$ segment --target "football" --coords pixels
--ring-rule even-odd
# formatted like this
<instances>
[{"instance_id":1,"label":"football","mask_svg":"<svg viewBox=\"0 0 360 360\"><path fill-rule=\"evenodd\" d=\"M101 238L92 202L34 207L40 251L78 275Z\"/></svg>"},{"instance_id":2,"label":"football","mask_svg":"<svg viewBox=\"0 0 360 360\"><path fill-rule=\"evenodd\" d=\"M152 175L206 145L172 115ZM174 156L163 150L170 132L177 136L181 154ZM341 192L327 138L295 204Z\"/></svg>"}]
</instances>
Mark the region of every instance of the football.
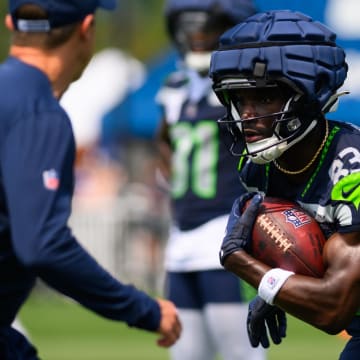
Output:
<instances>
[{"instance_id":1,"label":"football","mask_svg":"<svg viewBox=\"0 0 360 360\"><path fill-rule=\"evenodd\" d=\"M299 274L316 277L321 277L324 272L324 267L322 253L323 247L326 239L317 221L301 208L298 204L277 198L265 197L260 207L256 221L253 228L252 239L252 254L255 258L272 267L278 267Z\"/></svg>"}]
</instances>

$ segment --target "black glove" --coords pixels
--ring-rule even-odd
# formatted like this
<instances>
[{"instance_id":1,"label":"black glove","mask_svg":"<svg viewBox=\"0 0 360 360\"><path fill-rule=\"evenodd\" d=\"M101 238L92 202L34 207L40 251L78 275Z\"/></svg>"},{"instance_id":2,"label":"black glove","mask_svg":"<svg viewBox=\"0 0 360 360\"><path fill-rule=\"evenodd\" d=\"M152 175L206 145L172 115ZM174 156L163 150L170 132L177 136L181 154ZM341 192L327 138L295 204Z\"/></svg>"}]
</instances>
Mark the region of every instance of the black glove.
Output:
<instances>
[{"instance_id":1,"label":"black glove","mask_svg":"<svg viewBox=\"0 0 360 360\"><path fill-rule=\"evenodd\" d=\"M253 225L256 219L259 207L263 199L262 194L255 192L252 192L244 194L235 200L227 223L225 236L223 240L220 252L220 262L223 266L227 256L236 251L241 249L249 251L251 247L251 237ZM250 198L251 200L245 211L241 215L241 212L245 204Z\"/></svg>"},{"instance_id":2,"label":"black glove","mask_svg":"<svg viewBox=\"0 0 360 360\"><path fill-rule=\"evenodd\" d=\"M287 319L284 311L275 306L267 304L263 299L257 296L249 303L247 322L247 331L250 342L253 347L258 347L259 343L265 348L269 348L270 344L267 332L267 329L274 344L281 344L282 338L286 338Z\"/></svg>"}]
</instances>

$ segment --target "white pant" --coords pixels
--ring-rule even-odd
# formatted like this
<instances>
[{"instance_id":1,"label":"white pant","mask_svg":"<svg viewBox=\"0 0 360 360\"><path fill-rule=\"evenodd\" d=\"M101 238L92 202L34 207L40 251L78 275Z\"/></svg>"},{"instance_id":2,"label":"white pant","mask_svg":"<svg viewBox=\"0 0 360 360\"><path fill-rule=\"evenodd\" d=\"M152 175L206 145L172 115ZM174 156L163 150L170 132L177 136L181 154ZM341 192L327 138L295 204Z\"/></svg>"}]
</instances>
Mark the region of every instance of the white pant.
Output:
<instances>
[{"instance_id":1,"label":"white pant","mask_svg":"<svg viewBox=\"0 0 360 360\"><path fill-rule=\"evenodd\" d=\"M262 348L252 348L248 339L246 328L246 321L248 304L212 304L207 306L203 312L194 310L179 309L179 314L183 329L182 335L175 345L170 348L171 360L213 360L218 353L223 360L262 360L266 359L266 351Z\"/></svg>"}]
</instances>

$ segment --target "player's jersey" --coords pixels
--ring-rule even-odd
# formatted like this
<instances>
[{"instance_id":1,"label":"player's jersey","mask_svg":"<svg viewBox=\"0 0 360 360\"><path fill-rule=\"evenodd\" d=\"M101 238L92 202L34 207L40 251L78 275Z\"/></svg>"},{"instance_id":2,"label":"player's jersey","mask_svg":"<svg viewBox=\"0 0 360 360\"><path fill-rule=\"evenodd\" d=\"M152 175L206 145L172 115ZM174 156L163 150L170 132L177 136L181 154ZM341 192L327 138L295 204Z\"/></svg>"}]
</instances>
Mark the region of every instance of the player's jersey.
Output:
<instances>
[{"instance_id":1,"label":"player's jersey","mask_svg":"<svg viewBox=\"0 0 360 360\"><path fill-rule=\"evenodd\" d=\"M341 122L329 121L329 135L323 150L320 155L320 162L308 182L301 184L290 183L284 174L277 170L273 164L259 165L254 164L249 161L244 165L240 173L240 178L249 191L260 191L268 196L281 197L297 202L313 216L321 225L328 237L335 232L345 232L360 231L360 130L355 126Z\"/></svg>"},{"instance_id":2,"label":"player's jersey","mask_svg":"<svg viewBox=\"0 0 360 360\"><path fill-rule=\"evenodd\" d=\"M319 222L327 237L336 232L342 233L360 231L360 129L353 125L342 122L329 121L329 135L323 150L320 155L320 162L308 182L301 184L289 183L286 176L277 169L273 164L257 165L249 161L240 167L240 178L246 188L250 191L259 191L268 196L279 197L298 202L307 211ZM355 324L360 325L359 321L354 321L349 329L353 334ZM356 328L358 333L360 328Z\"/></svg>"},{"instance_id":3,"label":"player's jersey","mask_svg":"<svg viewBox=\"0 0 360 360\"><path fill-rule=\"evenodd\" d=\"M207 78L202 78L195 72L190 70L172 74L165 85L158 94L157 99L163 108L165 118L168 124L173 151L171 190L174 220L181 231L194 229L212 219L228 213L231 209L233 201L238 195L241 187L237 174L237 160L229 154L227 148L219 138L219 131L216 120L224 116L225 110L216 97L211 87L211 81Z\"/></svg>"},{"instance_id":4,"label":"player's jersey","mask_svg":"<svg viewBox=\"0 0 360 360\"><path fill-rule=\"evenodd\" d=\"M128 324L153 330L158 329L160 318L160 309L155 301L131 286L125 286L112 277L83 249L73 236L67 224L71 209L71 202L74 185L73 172L75 145L69 118L54 97L49 80L41 71L10 56L0 67L0 198L0 327L9 326L34 285L37 276L60 292L72 298L92 310L111 319L126 321Z\"/></svg>"}]
</instances>

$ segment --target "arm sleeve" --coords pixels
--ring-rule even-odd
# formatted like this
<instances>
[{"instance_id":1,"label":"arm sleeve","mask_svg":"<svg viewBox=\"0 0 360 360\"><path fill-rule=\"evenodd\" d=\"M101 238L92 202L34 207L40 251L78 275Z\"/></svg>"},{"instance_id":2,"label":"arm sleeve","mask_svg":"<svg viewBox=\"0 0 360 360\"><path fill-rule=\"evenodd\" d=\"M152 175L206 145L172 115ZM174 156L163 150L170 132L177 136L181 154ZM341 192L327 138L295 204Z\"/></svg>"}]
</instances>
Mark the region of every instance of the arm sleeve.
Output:
<instances>
[{"instance_id":1,"label":"arm sleeve","mask_svg":"<svg viewBox=\"0 0 360 360\"><path fill-rule=\"evenodd\" d=\"M19 261L36 275L40 277L53 288L75 300L96 313L108 318L125 322L129 325L149 330L157 330L160 322L160 309L157 302L131 285L125 285L114 278L91 257L74 238L67 224L70 213L73 190L73 171L75 146L70 123L65 113L56 112L26 117L24 121L19 120L9 131L2 147L2 171L14 251Z\"/></svg>"}]
</instances>

